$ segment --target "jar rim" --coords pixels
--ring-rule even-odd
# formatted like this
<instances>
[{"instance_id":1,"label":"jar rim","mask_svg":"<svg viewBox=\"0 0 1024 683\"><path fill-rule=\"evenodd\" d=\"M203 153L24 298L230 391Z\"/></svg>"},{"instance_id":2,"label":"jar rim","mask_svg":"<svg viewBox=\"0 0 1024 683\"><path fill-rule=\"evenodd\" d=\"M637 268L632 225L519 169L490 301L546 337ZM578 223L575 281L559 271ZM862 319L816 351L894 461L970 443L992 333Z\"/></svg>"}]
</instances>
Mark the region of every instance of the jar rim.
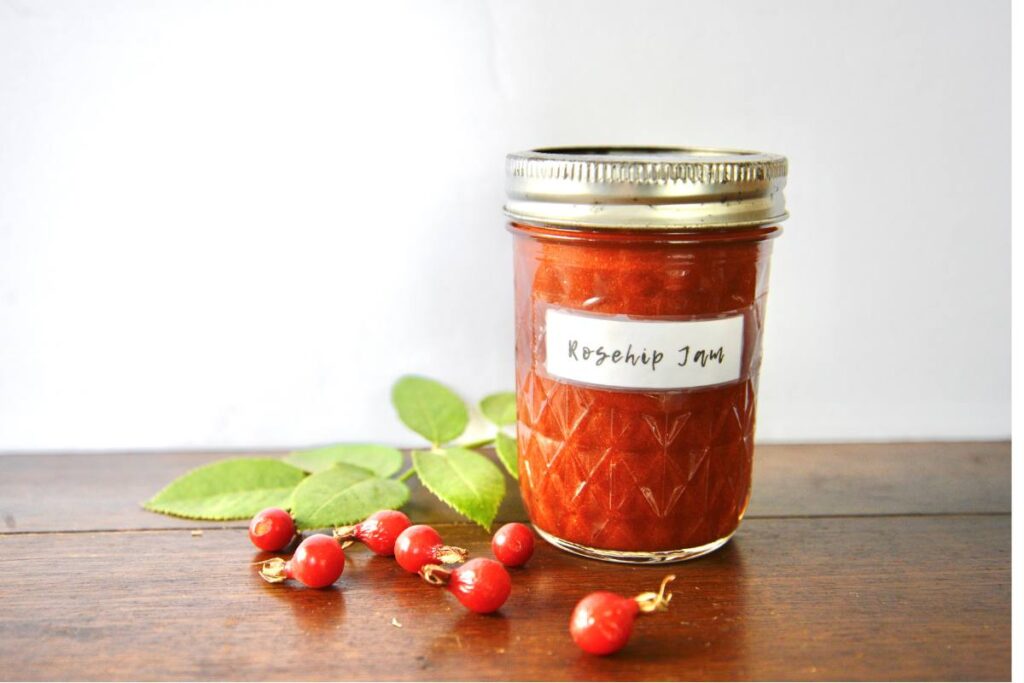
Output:
<instances>
[{"instance_id":1,"label":"jar rim","mask_svg":"<svg viewBox=\"0 0 1024 683\"><path fill-rule=\"evenodd\" d=\"M788 173L788 160L779 154L705 147L613 146L590 146L582 147L549 147L508 154L506 161L506 213L511 219L576 227L673 229L684 228L738 228L778 223L788 217L783 191Z\"/></svg>"}]
</instances>

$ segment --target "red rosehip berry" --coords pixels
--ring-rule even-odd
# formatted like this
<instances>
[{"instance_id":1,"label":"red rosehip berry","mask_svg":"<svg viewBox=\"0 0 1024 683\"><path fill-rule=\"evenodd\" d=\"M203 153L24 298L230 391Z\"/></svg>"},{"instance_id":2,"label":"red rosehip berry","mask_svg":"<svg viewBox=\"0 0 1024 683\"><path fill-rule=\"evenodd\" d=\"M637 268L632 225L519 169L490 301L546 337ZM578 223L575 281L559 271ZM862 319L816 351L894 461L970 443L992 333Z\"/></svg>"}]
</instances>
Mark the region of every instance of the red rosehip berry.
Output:
<instances>
[{"instance_id":1,"label":"red rosehip berry","mask_svg":"<svg viewBox=\"0 0 1024 683\"><path fill-rule=\"evenodd\" d=\"M626 598L610 592L600 591L589 594L576 605L570 620L570 633L577 645L586 652L597 655L606 655L616 652L626 645L632 632L634 620L637 615L666 609L673 594L665 594L665 586L676 577L669 575L662 581L659 592L643 593L633 598Z\"/></svg>"},{"instance_id":2,"label":"red rosehip berry","mask_svg":"<svg viewBox=\"0 0 1024 683\"><path fill-rule=\"evenodd\" d=\"M639 611L639 606L635 600L604 591L598 591L588 595L581 600L574 609L570 624L570 632L577 645L586 652L597 655L610 654L622 648L628 641L632 631L634 618Z\"/></svg>"},{"instance_id":3,"label":"red rosehip berry","mask_svg":"<svg viewBox=\"0 0 1024 683\"><path fill-rule=\"evenodd\" d=\"M443 545L442 539L439 533L431 527L426 525L412 525L399 534L394 546L394 554L399 565L408 572L417 573L425 565L433 563L453 564L466 560L467 552L464 548Z\"/></svg>"},{"instance_id":4,"label":"red rosehip berry","mask_svg":"<svg viewBox=\"0 0 1024 683\"><path fill-rule=\"evenodd\" d=\"M249 526L249 537L252 543L261 550L274 552L282 550L292 543L296 534L294 522L288 512L279 508L267 508L256 514L252 519Z\"/></svg>"},{"instance_id":5,"label":"red rosehip berry","mask_svg":"<svg viewBox=\"0 0 1024 683\"><path fill-rule=\"evenodd\" d=\"M289 579L294 579L311 588L322 588L333 584L343 573L345 562L344 552L338 543L332 537L322 534L308 536L299 546L291 559L286 561L281 558L274 558L263 563L260 574L267 582L276 583Z\"/></svg>"},{"instance_id":6,"label":"red rosehip berry","mask_svg":"<svg viewBox=\"0 0 1024 683\"><path fill-rule=\"evenodd\" d=\"M435 585L447 585L447 589L466 607L474 612L485 614L498 610L506 601L511 591L511 579L508 572L501 563L485 558L475 558L453 569L448 570L438 565L425 565L420 572L424 579Z\"/></svg>"},{"instance_id":7,"label":"red rosehip berry","mask_svg":"<svg viewBox=\"0 0 1024 683\"><path fill-rule=\"evenodd\" d=\"M527 562L533 554L534 546L534 536L532 532L526 525L519 523L510 523L501 527L495 534L492 540L492 551L496 559L506 566L511 567L521 566Z\"/></svg>"},{"instance_id":8,"label":"red rosehip berry","mask_svg":"<svg viewBox=\"0 0 1024 683\"><path fill-rule=\"evenodd\" d=\"M381 510L371 515L365 520L356 525L335 529L334 537L346 547L353 539L361 541L376 554L384 556L394 555L394 549L397 538L405 530L411 526L411 521L404 513L393 510Z\"/></svg>"}]
</instances>

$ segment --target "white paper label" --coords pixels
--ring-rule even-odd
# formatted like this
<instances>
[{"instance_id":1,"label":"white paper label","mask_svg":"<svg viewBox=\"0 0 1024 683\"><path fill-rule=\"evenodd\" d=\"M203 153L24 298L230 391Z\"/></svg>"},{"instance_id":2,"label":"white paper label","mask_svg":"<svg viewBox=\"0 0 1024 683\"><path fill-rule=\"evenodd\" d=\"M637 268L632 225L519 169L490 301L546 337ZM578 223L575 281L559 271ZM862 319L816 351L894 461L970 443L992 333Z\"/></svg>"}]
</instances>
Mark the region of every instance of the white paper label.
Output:
<instances>
[{"instance_id":1,"label":"white paper label","mask_svg":"<svg viewBox=\"0 0 1024 683\"><path fill-rule=\"evenodd\" d=\"M584 384L635 389L671 389L701 387L737 381L741 375L744 319L742 315L719 319L684 321L657 321L586 315L550 308L546 312L546 369L549 375Z\"/></svg>"}]
</instances>

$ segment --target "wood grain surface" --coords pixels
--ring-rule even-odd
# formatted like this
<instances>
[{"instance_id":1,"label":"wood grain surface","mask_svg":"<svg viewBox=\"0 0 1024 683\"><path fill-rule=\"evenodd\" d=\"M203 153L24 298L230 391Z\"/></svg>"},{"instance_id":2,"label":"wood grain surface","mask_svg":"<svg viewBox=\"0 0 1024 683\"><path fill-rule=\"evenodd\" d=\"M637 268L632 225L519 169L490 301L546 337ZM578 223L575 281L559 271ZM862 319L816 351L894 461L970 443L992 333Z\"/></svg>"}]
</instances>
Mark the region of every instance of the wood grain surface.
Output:
<instances>
[{"instance_id":1,"label":"wood grain surface","mask_svg":"<svg viewBox=\"0 0 1024 683\"><path fill-rule=\"evenodd\" d=\"M447 593L401 571L394 562L353 546L343 579L332 589L319 591L261 582L252 563L266 556L253 551L241 524L205 525L144 513L136 504L184 470L220 456L212 454L0 456L0 612L0 675L1 679L161 679L539 680L845 679L970 680L1010 678L1010 464L1008 443L765 447L759 448L754 506L733 542L709 557L667 568L620 566L579 559L540 543L531 564L513 572L514 593L498 615L469 614ZM677 575L670 611L639 618L630 646L613 657L595 658L577 651L566 631L572 605L589 590L606 589L629 595L653 588L669 570ZM415 518L432 520L449 543L467 546L474 555L489 556L489 535L457 519L420 491L409 511ZM521 504L514 495L502 512L505 519L522 518Z\"/></svg>"},{"instance_id":2,"label":"wood grain surface","mask_svg":"<svg viewBox=\"0 0 1024 683\"><path fill-rule=\"evenodd\" d=\"M1010 443L969 442L893 444L761 445L755 451L753 498L746 518L794 516L964 513L1010 513ZM182 473L219 458L253 454L231 453L8 454L0 456L0 532L115 530L245 526L243 522L207 524L151 514L137 505ZM413 479L409 515L428 522L459 522L464 520L440 504ZM499 513L499 520L523 520L526 516L519 496L509 496Z\"/></svg>"}]
</instances>

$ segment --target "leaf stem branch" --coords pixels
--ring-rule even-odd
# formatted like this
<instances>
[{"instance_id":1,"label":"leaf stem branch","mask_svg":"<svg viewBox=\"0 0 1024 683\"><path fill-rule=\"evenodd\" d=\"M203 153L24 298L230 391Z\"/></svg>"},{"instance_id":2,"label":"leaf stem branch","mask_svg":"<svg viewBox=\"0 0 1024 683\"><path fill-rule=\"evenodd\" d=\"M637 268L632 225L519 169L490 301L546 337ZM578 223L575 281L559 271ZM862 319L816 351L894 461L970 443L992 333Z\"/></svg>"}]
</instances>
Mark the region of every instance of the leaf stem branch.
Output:
<instances>
[{"instance_id":1,"label":"leaf stem branch","mask_svg":"<svg viewBox=\"0 0 1024 683\"><path fill-rule=\"evenodd\" d=\"M472 450L474 449L493 444L496 437L492 436L492 437L485 438L463 444L459 444L459 447Z\"/></svg>"}]
</instances>

